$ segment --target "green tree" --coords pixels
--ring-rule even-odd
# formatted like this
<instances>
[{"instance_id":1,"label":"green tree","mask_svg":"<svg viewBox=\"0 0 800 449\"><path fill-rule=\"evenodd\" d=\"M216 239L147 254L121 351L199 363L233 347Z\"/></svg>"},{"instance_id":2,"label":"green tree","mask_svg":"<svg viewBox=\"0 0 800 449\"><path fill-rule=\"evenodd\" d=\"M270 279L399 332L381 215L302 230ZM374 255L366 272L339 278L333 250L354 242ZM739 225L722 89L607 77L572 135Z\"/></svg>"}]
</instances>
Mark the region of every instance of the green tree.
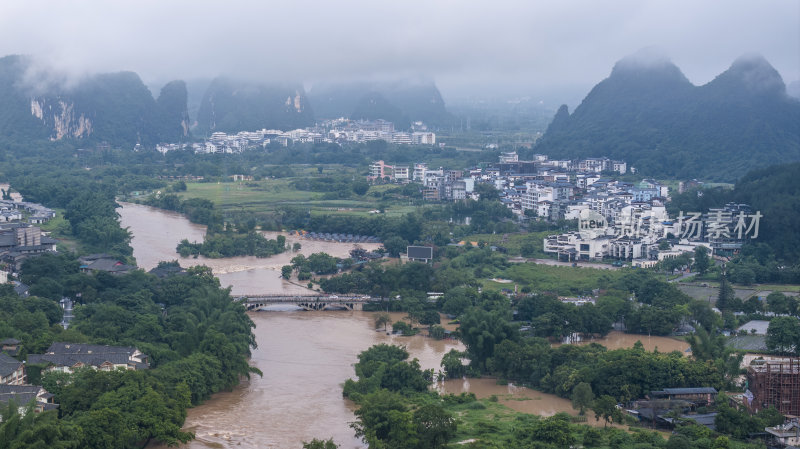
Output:
<instances>
[{"instance_id":1,"label":"green tree","mask_svg":"<svg viewBox=\"0 0 800 449\"><path fill-rule=\"evenodd\" d=\"M465 355L465 354L452 348L450 351L443 356L441 363L443 369L446 377L450 379L463 377L466 373L466 366L462 363L462 359Z\"/></svg>"},{"instance_id":2,"label":"green tree","mask_svg":"<svg viewBox=\"0 0 800 449\"><path fill-rule=\"evenodd\" d=\"M407 323L403 321L398 321L393 324L393 333L400 333L405 336L414 335L414 329Z\"/></svg>"},{"instance_id":3,"label":"green tree","mask_svg":"<svg viewBox=\"0 0 800 449\"><path fill-rule=\"evenodd\" d=\"M383 248L393 257L398 257L400 253L405 253L409 242L399 236L393 236L383 241Z\"/></svg>"},{"instance_id":4,"label":"green tree","mask_svg":"<svg viewBox=\"0 0 800 449\"><path fill-rule=\"evenodd\" d=\"M708 249L704 246L700 245L695 248L694 255L694 268L699 272L701 276L705 274L711 266L711 260L708 255Z\"/></svg>"},{"instance_id":5,"label":"green tree","mask_svg":"<svg viewBox=\"0 0 800 449\"><path fill-rule=\"evenodd\" d=\"M307 262L306 257L302 254L298 254L298 255L292 258L290 262L294 269L298 271L302 271L302 268L306 266Z\"/></svg>"},{"instance_id":6,"label":"green tree","mask_svg":"<svg viewBox=\"0 0 800 449\"><path fill-rule=\"evenodd\" d=\"M383 327L385 332L387 329L387 327L390 322L391 324L391 316L387 313L380 313L375 319L375 328L378 328Z\"/></svg>"},{"instance_id":7,"label":"green tree","mask_svg":"<svg viewBox=\"0 0 800 449\"><path fill-rule=\"evenodd\" d=\"M766 337L766 345L768 349L780 352L786 354L797 353L800 346L800 322L797 318L785 316L782 316L771 319L769 325Z\"/></svg>"},{"instance_id":8,"label":"green tree","mask_svg":"<svg viewBox=\"0 0 800 449\"><path fill-rule=\"evenodd\" d=\"M364 397L361 402L361 406L355 413L357 421L351 424L355 431L357 437L363 438L370 448L387 448L410 449L415 447L417 442L417 432L412 413L407 411L407 407L402 396L387 390L381 389Z\"/></svg>"},{"instance_id":9,"label":"green tree","mask_svg":"<svg viewBox=\"0 0 800 449\"><path fill-rule=\"evenodd\" d=\"M603 438L603 433L599 430L593 427L588 427L590 428L586 428L583 437L583 446L589 448L602 446Z\"/></svg>"},{"instance_id":10,"label":"green tree","mask_svg":"<svg viewBox=\"0 0 800 449\"><path fill-rule=\"evenodd\" d=\"M290 265L283 265L281 269L281 273L283 278L288 279L290 278L293 271L293 267Z\"/></svg>"},{"instance_id":11,"label":"green tree","mask_svg":"<svg viewBox=\"0 0 800 449\"><path fill-rule=\"evenodd\" d=\"M594 400L592 407L595 414L595 418L599 420L601 417L605 420L606 425L612 422L620 422L622 419L622 414L617 407L617 401L612 397L608 395L603 395Z\"/></svg>"},{"instance_id":12,"label":"green tree","mask_svg":"<svg viewBox=\"0 0 800 449\"><path fill-rule=\"evenodd\" d=\"M666 445L664 449L694 449L696 446L689 438L683 435L672 435Z\"/></svg>"},{"instance_id":13,"label":"green tree","mask_svg":"<svg viewBox=\"0 0 800 449\"><path fill-rule=\"evenodd\" d=\"M718 296L715 306L721 311L728 310L731 306L735 298L735 295L733 289L728 281L727 277L723 275L721 278Z\"/></svg>"},{"instance_id":14,"label":"green tree","mask_svg":"<svg viewBox=\"0 0 800 449\"><path fill-rule=\"evenodd\" d=\"M492 185L488 183L476 183L474 189L475 193L479 195L481 200L495 200L499 198L499 193L496 188Z\"/></svg>"},{"instance_id":15,"label":"green tree","mask_svg":"<svg viewBox=\"0 0 800 449\"><path fill-rule=\"evenodd\" d=\"M41 385L50 393L59 396L65 387L72 381L74 374L61 371L57 371L48 371L43 375L41 377Z\"/></svg>"},{"instance_id":16,"label":"green tree","mask_svg":"<svg viewBox=\"0 0 800 449\"><path fill-rule=\"evenodd\" d=\"M445 447L449 439L456 433L457 425L454 417L439 404L425 404L413 412L413 420L417 428L417 433L419 440L418 448L423 449L437 449Z\"/></svg>"},{"instance_id":17,"label":"green tree","mask_svg":"<svg viewBox=\"0 0 800 449\"><path fill-rule=\"evenodd\" d=\"M586 409L592 406L594 399L594 395L590 385L584 381L576 385L573 390L571 399L573 408L578 409L581 416L584 415Z\"/></svg>"},{"instance_id":18,"label":"green tree","mask_svg":"<svg viewBox=\"0 0 800 449\"><path fill-rule=\"evenodd\" d=\"M303 442L303 449L336 449L340 446L336 444L332 438L328 440L319 440L315 438L310 442Z\"/></svg>"},{"instance_id":19,"label":"green tree","mask_svg":"<svg viewBox=\"0 0 800 449\"><path fill-rule=\"evenodd\" d=\"M536 442L540 441L551 444L552 447L565 448L573 447L575 440L570 428L570 417L564 413L560 413L551 417L535 422L531 429L522 429L523 438L527 437Z\"/></svg>"},{"instance_id":20,"label":"green tree","mask_svg":"<svg viewBox=\"0 0 800 449\"><path fill-rule=\"evenodd\" d=\"M0 412L1 421L0 425L0 448L18 449L31 448L75 449L88 446L81 445L80 436L81 432L74 424L58 419L57 411L49 411L41 413L34 413L32 404L23 408L24 413L20 413L18 405L12 400L2 405Z\"/></svg>"},{"instance_id":21,"label":"green tree","mask_svg":"<svg viewBox=\"0 0 800 449\"><path fill-rule=\"evenodd\" d=\"M337 266L337 259L323 252L313 253L306 259L305 266L311 271L318 274L329 274L336 273L338 269Z\"/></svg>"},{"instance_id":22,"label":"green tree","mask_svg":"<svg viewBox=\"0 0 800 449\"><path fill-rule=\"evenodd\" d=\"M709 333L703 327L699 327L696 332L687 337L687 341L690 345L693 355L697 360L713 362L721 372L725 375L727 380L733 380L734 377L740 374L740 365L743 355L736 352L726 344L727 340L723 335Z\"/></svg>"},{"instance_id":23,"label":"green tree","mask_svg":"<svg viewBox=\"0 0 800 449\"><path fill-rule=\"evenodd\" d=\"M425 325L431 326L440 323L440 316L438 312L434 310L426 310L421 313L418 320L420 324Z\"/></svg>"},{"instance_id":24,"label":"green tree","mask_svg":"<svg viewBox=\"0 0 800 449\"><path fill-rule=\"evenodd\" d=\"M477 300L478 296L477 290L469 287L460 286L449 289L443 296L441 301L443 301L442 310L447 314L455 316L459 316L470 307L474 305Z\"/></svg>"},{"instance_id":25,"label":"green tree","mask_svg":"<svg viewBox=\"0 0 800 449\"><path fill-rule=\"evenodd\" d=\"M369 184L364 180L359 180L361 181L356 181L352 183L352 188L353 192L360 196L366 194L369 188Z\"/></svg>"},{"instance_id":26,"label":"green tree","mask_svg":"<svg viewBox=\"0 0 800 449\"><path fill-rule=\"evenodd\" d=\"M542 251L541 242L537 242L528 240L521 244L520 248L520 252L521 256L526 257L535 257L538 253Z\"/></svg>"},{"instance_id":27,"label":"green tree","mask_svg":"<svg viewBox=\"0 0 800 449\"><path fill-rule=\"evenodd\" d=\"M722 436L718 436L715 440L713 444L712 449L730 449L730 442L728 437L723 435Z\"/></svg>"},{"instance_id":28,"label":"green tree","mask_svg":"<svg viewBox=\"0 0 800 449\"><path fill-rule=\"evenodd\" d=\"M750 267L742 265L736 265L731 268L730 277L731 281L740 284L745 285L749 285L753 284L756 280L756 273Z\"/></svg>"},{"instance_id":29,"label":"green tree","mask_svg":"<svg viewBox=\"0 0 800 449\"><path fill-rule=\"evenodd\" d=\"M429 329L429 336L432 338L439 340L443 339L446 335L444 327L437 325L432 325Z\"/></svg>"},{"instance_id":30,"label":"green tree","mask_svg":"<svg viewBox=\"0 0 800 449\"><path fill-rule=\"evenodd\" d=\"M788 299L784 294L780 292L774 291L769 294L766 299L769 311L778 314L785 314L789 312L789 303Z\"/></svg>"},{"instance_id":31,"label":"green tree","mask_svg":"<svg viewBox=\"0 0 800 449\"><path fill-rule=\"evenodd\" d=\"M519 330L516 326L508 322L503 312L499 311L488 312L474 306L464 314L461 320L461 326L462 340L467 348L468 353L473 365L486 370L486 361L494 355L495 346L505 340L516 341L519 337Z\"/></svg>"}]
</instances>

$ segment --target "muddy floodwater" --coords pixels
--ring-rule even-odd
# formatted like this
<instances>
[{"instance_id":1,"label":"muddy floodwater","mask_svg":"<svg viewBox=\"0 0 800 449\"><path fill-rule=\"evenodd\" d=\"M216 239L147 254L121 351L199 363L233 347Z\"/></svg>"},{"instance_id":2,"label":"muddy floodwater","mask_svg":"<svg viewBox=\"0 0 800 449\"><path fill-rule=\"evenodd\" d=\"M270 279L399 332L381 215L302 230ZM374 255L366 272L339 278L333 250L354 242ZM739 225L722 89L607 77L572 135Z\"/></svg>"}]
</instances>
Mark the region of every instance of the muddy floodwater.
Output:
<instances>
[{"instance_id":1,"label":"muddy floodwater","mask_svg":"<svg viewBox=\"0 0 800 449\"><path fill-rule=\"evenodd\" d=\"M352 404L342 398L342 382L354 375L352 364L356 361L358 353L375 344L386 343L405 346L412 356L418 358L423 369L438 369L442 355L451 349L464 350L459 342L451 340L438 341L420 336L407 338L374 331L374 313L366 312L336 311L309 312L301 311L262 311L249 314L257 326L255 330L258 347L253 353L251 364L263 371L264 377L255 376L248 382L242 383L231 392L218 394L204 404L189 410L184 429L195 432L197 438L184 447L191 448L301 448L302 442L317 438L333 438L343 449L365 447L354 435L348 424L354 420Z\"/></svg>"},{"instance_id":2,"label":"muddy floodwater","mask_svg":"<svg viewBox=\"0 0 800 449\"><path fill-rule=\"evenodd\" d=\"M489 378L471 379L464 379L442 380L434 386L439 392L457 394L464 392L472 392L480 399L496 396L500 403L516 411L544 416L551 416L557 413L565 413L577 416L579 412L573 408L570 400L546 393L512 384L498 384L496 379ZM586 424L598 426L605 426L604 421L595 419L592 413L588 411Z\"/></svg>"},{"instance_id":3,"label":"muddy floodwater","mask_svg":"<svg viewBox=\"0 0 800 449\"><path fill-rule=\"evenodd\" d=\"M298 254L308 255L319 252L324 252L333 256L343 258L349 257L349 252L358 246L370 251L379 248L381 244L369 243L341 243L310 240L285 234L288 244L301 243L301 250L297 253L289 251L267 258L259 258L252 256L246 256L218 259L199 257L190 257L182 258L176 251L177 244L183 239L187 239L191 242L202 242L206 230L205 226L192 223L180 214L131 203L121 203L123 207L119 209L122 226L129 228L133 236L131 243L138 266L146 270L153 268L161 261L178 260L183 267L205 265L211 268L220 281L223 287L232 286L232 295L280 293L310 293L306 287L287 281L280 276L280 268L284 265L290 264L291 259ZM274 232L261 232L266 238L273 239L279 234Z\"/></svg>"},{"instance_id":4,"label":"muddy floodwater","mask_svg":"<svg viewBox=\"0 0 800 449\"><path fill-rule=\"evenodd\" d=\"M342 382L354 375L353 366L359 353L375 344L386 343L405 346L413 358L418 358L423 369L440 370L441 357L451 349L465 350L460 342L452 340L437 341L420 335L409 337L390 335L374 329L376 312L332 311L308 312L285 307L249 313L256 325L255 332L258 347L253 351L251 364L263 372L263 377L254 376L229 392L218 393L205 403L188 411L185 429L195 433L197 438L182 448L300 448L304 440L333 438L344 449L365 448L354 436L349 424L354 421L353 404L342 398ZM163 260L179 260L182 266L208 265L220 279L223 286L231 286L233 294L282 293L310 292L306 288L280 279L280 268L297 254L289 252L268 258L240 257L223 259L181 258L174 250L180 240L202 241L206 227L191 223L182 215L136 204L124 203L120 211L122 224L132 232L134 254L140 267L150 269ZM514 385L498 385L494 379L471 379L440 382L435 386L439 391L451 393L472 392L481 398L496 395L501 403L517 411L549 416L559 412L575 413L568 400ZM689 346L676 340L659 337L634 336L613 332L601 340L594 340L611 348L630 347L639 339L649 351L657 346L660 351L682 350ZM302 244L301 254L324 252L339 257L346 257L355 244L312 241L287 235L287 242ZM404 313L392 312L392 321L403 319ZM367 250L375 249L380 245L360 244ZM443 326L453 330L455 325L448 325L443 316ZM264 233L269 238L274 238L275 233Z\"/></svg>"},{"instance_id":5,"label":"muddy floodwater","mask_svg":"<svg viewBox=\"0 0 800 449\"><path fill-rule=\"evenodd\" d=\"M629 348L633 347L637 341L641 342L645 350L650 351L658 350L660 352L667 352L678 351L686 355L690 345L685 341L678 339L669 337L628 334L617 331L613 331L602 338L587 339L576 341L572 341L571 344L583 345L593 343L597 343L607 347L609 350Z\"/></svg>"}]
</instances>

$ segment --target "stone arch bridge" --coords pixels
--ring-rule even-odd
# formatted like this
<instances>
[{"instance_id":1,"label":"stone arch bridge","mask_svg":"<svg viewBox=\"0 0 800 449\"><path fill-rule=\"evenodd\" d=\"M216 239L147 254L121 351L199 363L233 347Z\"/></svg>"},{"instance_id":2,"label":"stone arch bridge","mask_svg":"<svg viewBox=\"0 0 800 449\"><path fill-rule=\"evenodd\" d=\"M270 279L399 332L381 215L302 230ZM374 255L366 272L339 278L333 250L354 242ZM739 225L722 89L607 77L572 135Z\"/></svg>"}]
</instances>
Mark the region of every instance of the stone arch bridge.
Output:
<instances>
[{"instance_id":1,"label":"stone arch bridge","mask_svg":"<svg viewBox=\"0 0 800 449\"><path fill-rule=\"evenodd\" d=\"M295 295L278 294L274 295L247 295L239 297L238 300L243 303L248 311L255 310L271 305L278 304L293 304L306 310L311 310L315 311L333 308L344 308L348 310L362 310L365 303L378 302L384 299L380 297L374 297L363 295Z\"/></svg>"}]
</instances>

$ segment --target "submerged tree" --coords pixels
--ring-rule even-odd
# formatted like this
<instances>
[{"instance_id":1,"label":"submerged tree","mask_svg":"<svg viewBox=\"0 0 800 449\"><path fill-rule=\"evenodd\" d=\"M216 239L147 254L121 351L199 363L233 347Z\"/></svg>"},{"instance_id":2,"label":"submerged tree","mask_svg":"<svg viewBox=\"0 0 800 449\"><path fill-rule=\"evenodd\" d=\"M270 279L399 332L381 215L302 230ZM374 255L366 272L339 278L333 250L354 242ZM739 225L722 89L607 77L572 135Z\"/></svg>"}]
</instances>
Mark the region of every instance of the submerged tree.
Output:
<instances>
[{"instance_id":1,"label":"submerged tree","mask_svg":"<svg viewBox=\"0 0 800 449\"><path fill-rule=\"evenodd\" d=\"M319 440L315 438L310 442L303 442L303 449L336 449L340 446L336 444L332 438L328 440Z\"/></svg>"},{"instance_id":2,"label":"submerged tree","mask_svg":"<svg viewBox=\"0 0 800 449\"><path fill-rule=\"evenodd\" d=\"M376 317L375 322L375 327L376 329L381 327L381 325L384 329L384 331L387 331L387 327L390 322L391 324L391 316L387 313L381 313Z\"/></svg>"},{"instance_id":3,"label":"submerged tree","mask_svg":"<svg viewBox=\"0 0 800 449\"><path fill-rule=\"evenodd\" d=\"M590 408L594 400L594 395L590 386L587 382L578 383L573 390L571 399L573 408L578 409L581 416L585 414L586 409Z\"/></svg>"}]
</instances>

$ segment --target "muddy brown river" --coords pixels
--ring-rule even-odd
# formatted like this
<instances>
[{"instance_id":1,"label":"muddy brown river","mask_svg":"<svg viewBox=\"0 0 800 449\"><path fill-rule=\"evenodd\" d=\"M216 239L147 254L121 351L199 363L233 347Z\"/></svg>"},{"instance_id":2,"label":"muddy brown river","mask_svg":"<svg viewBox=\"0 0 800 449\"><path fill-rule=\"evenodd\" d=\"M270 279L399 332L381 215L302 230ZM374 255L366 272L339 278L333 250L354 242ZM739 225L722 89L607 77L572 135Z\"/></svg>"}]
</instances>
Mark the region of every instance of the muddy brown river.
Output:
<instances>
[{"instance_id":1,"label":"muddy brown river","mask_svg":"<svg viewBox=\"0 0 800 449\"><path fill-rule=\"evenodd\" d=\"M211 268L223 286L231 286L233 295L272 293L306 293L310 292L307 288L288 282L280 277L280 268L284 265L290 264L291 259L300 253L306 256L319 252L325 252L333 256L344 258L349 257L349 252L357 246L370 251L379 248L380 244L362 244L330 242L310 240L284 234L288 244L301 243L301 249L297 253L289 251L267 258L257 258L253 256L246 256L218 259L212 259L201 256L182 258L175 250L179 242L185 238L192 242L202 242L206 227L202 225L194 224L180 214L131 203L121 203L123 207L119 209L122 226L129 228L133 236L131 243L138 266L146 270L153 268L161 261L178 260L183 267L205 265ZM279 233L271 232L262 232L263 236L272 239Z\"/></svg>"},{"instance_id":2,"label":"muddy brown river","mask_svg":"<svg viewBox=\"0 0 800 449\"><path fill-rule=\"evenodd\" d=\"M255 376L228 392L218 393L205 403L188 411L185 429L196 433L196 439L182 448L301 448L304 441L332 438L344 449L365 448L348 425L354 420L352 404L342 398L341 387L344 380L354 375L352 364L357 360L357 354L374 344L387 343L405 346L413 358L417 358L424 369L439 370L441 357L451 349L464 350L462 343L451 340L436 341L423 336L403 337L374 331L375 313L355 311L333 311L307 312L284 307L249 313L256 326L255 332L258 348L253 351L251 363L263 372L263 377ZM193 224L181 215L135 204L124 203L120 210L122 225L132 231L134 254L140 267L150 269L162 260L179 260L182 266L205 265L211 267L224 286L231 286L233 294L299 292L309 292L306 288L280 279L280 268L297 254L289 252L268 258L242 257L224 259L180 258L174 249L180 240L201 241L206 227ZM497 385L494 379L470 379L441 382L435 386L440 391L454 393L469 391L480 397L497 396L500 402L515 410L549 416L559 412L575 413L567 399L512 385ZM604 339L595 341L611 346L630 347L638 338L649 350L656 346L663 351L683 348L677 340L612 333ZM354 244L312 241L286 236L289 243L300 241L304 255L322 251L340 257L346 257ZM402 319L405 314L392 312L392 320ZM368 250L379 245L360 245ZM274 238L275 233L266 233L267 237Z\"/></svg>"}]
</instances>

